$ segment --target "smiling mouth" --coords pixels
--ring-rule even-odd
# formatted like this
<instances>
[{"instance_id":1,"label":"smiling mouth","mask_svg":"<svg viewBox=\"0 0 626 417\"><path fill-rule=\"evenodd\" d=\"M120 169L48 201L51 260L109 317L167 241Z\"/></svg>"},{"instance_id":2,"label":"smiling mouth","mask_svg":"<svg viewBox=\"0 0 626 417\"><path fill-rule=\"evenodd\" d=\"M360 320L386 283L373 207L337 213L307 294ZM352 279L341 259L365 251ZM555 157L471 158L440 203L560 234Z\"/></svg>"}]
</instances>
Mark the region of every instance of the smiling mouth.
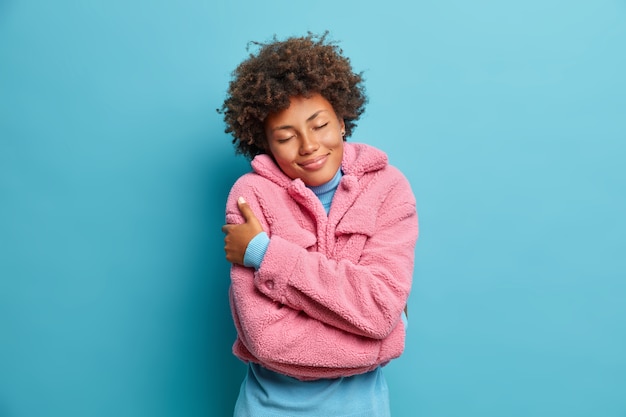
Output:
<instances>
[{"instance_id":1,"label":"smiling mouth","mask_svg":"<svg viewBox=\"0 0 626 417\"><path fill-rule=\"evenodd\" d=\"M325 163L329 155L324 155L317 157L303 162L298 164L300 167L306 170L316 170L322 167Z\"/></svg>"}]
</instances>

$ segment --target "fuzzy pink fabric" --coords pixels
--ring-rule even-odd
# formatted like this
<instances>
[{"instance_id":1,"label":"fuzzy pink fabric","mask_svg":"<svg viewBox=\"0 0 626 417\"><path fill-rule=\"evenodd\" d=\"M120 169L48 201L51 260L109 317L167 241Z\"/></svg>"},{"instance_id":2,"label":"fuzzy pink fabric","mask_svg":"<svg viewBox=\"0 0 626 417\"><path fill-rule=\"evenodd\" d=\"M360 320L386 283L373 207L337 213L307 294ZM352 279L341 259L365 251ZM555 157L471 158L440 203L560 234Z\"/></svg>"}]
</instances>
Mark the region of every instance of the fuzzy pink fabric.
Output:
<instances>
[{"instance_id":1,"label":"fuzzy pink fabric","mask_svg":"<svg viewBox=\"0 0 626 417\"><path fill-rule=\"evenodd\" d=\"M287 178L268 155L257 156L252 162L254 172L243 175L234 185L227 200L226 219L227 223L242 223L243 219L237 207L237 197L244 196L270 237L270 243L259 270L236 265L232 265L230 296L231 308L238 336L233 347L234 354L242 360L259 363L269 369L303 380L347 376L367 372L399 356L404 349L405 329L400 317L410 292L418 227L415 200L408 181L397 169L389 165L383 152L365 144L345 143L342 167L344 175L336 192L328 216L317 197L301 180Z\"/></svg>"}]
</instances>

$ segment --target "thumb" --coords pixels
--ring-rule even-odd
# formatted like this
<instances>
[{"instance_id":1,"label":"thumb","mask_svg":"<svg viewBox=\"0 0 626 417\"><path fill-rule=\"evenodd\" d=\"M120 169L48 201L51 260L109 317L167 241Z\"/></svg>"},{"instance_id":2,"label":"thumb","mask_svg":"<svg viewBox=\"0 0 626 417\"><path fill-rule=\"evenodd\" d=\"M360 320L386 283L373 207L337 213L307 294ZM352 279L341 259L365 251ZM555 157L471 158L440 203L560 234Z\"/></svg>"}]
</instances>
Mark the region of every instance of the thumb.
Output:
<instances>
[{"instance_id":1,"label":"thumb","mask_svg":"<svg viewBox=\"0 0 626 417\"><path fill-rule=\"evenodd\" d=\"M238 207L241 213L246 221L247 222L252 218L256 218L252 210L246 201L243 197L239 197L238 200Z\"/></svg>"}]
</instances>

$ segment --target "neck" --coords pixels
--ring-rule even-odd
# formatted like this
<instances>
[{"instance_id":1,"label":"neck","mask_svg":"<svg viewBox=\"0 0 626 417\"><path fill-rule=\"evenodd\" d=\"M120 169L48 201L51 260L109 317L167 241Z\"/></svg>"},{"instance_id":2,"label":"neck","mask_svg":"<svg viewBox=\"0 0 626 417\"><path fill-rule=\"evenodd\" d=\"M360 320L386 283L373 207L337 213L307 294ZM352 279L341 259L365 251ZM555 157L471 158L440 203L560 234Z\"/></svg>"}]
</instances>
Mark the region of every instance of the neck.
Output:
<instances>
[{"instance_id":1,"label":"neck","mask_svg":"<svg viewBox=\"0 0 626 417\"><path fill-rule=\"evenodd\" d=\"M327 213L329 212L333 197L341 179L343 175L340 168L335 175L331 180L324 184L317 186L308 186L316 195L319 198Z\"/></svg>"}]
</instances>

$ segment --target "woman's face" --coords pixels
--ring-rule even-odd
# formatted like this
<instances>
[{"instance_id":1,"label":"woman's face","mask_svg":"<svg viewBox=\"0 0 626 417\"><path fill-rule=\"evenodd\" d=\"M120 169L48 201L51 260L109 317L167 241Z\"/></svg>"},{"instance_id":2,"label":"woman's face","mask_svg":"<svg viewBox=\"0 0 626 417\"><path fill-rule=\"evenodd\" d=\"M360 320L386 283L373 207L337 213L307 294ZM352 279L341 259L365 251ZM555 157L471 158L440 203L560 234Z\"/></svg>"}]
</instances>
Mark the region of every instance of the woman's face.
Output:
<instances>
[{"instance_id":1,"label":"woman's face","mask_svg":"<svg viewBox=\"0 0 626 417\"><path fill-rule=\"evenodd\" d=\"M281 170L292 179L300 178L307 186L319 186L331 180L340 168L342 162L345 126L343 120L338 118L331 104L318 93L308 98L298 96L290 98L290 105L287 109L269 115L264 122L265 132L270 152Z\"/></svg>"}]
</instances>

